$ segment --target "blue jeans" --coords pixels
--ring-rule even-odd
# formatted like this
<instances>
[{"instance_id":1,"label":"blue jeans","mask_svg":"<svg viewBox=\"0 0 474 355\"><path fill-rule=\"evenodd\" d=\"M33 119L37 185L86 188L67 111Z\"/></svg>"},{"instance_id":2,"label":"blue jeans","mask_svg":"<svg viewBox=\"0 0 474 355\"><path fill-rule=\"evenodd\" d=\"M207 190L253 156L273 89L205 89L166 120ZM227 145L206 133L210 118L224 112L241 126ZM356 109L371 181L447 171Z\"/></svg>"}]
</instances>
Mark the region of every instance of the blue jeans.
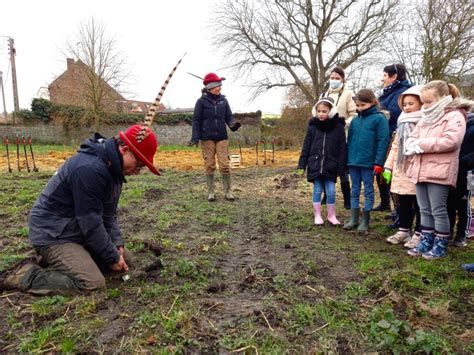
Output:
<instances>
[{"instance_id":1,"label":"blue jeans","mask_svg":"<svg viewBox=\"0 0 474 355\"><path fill-rule=\"evenodd\" d=\"M349 167L349 171L351 179L352 186L351 195L351 209L355 209L360 207L360 201L361 185L363 182L364 188L364 211L371 211L373 207L374 201L374 189L373 185L374 177L372 168L353 167Z\"/></svg>"},{"instance_id":2,"label":"blue jeans","mask_svg":"<svg viewBox=\"0 0 474 355\"><path fill-rule=\"evenodd\" d=\"M316 178L313 183L314 184L313 195L313 203L317 203L321 202L321 197L324 187L326 195L326 200L327 204L335 204L335 195L336 197L335 188L335 182L326 178L322 177L320 178Z\"/></svg>"}]
</instances>

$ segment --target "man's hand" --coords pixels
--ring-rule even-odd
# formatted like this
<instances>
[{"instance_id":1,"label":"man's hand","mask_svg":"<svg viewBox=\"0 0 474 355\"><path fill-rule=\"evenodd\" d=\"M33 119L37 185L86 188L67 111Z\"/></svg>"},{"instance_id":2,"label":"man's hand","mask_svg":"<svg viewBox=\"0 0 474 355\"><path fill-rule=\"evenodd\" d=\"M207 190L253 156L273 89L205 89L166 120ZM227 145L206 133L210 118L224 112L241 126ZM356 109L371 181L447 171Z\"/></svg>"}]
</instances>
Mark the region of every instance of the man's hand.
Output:
<instances>
[{"instance_id":1,"label":"man's hand","mask_svg":"<svg viewBox=\"0 0 474 355\"><path fill-rule=\"evenodd\" d=\"M373 166L373 171L374 175L380 175L383 171L383 170L382 166L376 165Z\"/></svg>"},{"instance_id":2,"label":"man's hand","mask_svg":"<svg viewBox=\"0 0 474 355\"><path fill-rule=\"evenodd\" d=\"M129 271L128 265L126 263L122 254L121 254L117 263L110 265L110 268L114 271L118 272L122 271L127 272Z\"/></svg>"},{"instance_id":3,"label":"man's hand","mask_svg":"<svg viewBox=\"0 0 474 355\"><path fill-rule=\"evenodd\" d=\"M232 126L231 125L230 130L234 132L238 130L241 126L241 123L237 122Z\"/></svg>"},{"instance_id":4,"label":"man's hand","mask_svg":"<svg viewBox=\"0 0 474 355\"><path fill-rule=\"evenodd\" d=\"M198 141L194 140L191 139L187 144L188 148L189 147L195 146L198 147Z\"/></svg>"},{"instance_id":5,"label":"man's hand","mask_svg":"<svg viewBox=\"0 0 474 355\"><path fill-rule=\"evenodd\" d=\"M384 168L384 171L382 175L385 180L387 184L390 184L392 178L392 174L391 170L386 168L385 170Z\"/></svg>"}]
</instances>

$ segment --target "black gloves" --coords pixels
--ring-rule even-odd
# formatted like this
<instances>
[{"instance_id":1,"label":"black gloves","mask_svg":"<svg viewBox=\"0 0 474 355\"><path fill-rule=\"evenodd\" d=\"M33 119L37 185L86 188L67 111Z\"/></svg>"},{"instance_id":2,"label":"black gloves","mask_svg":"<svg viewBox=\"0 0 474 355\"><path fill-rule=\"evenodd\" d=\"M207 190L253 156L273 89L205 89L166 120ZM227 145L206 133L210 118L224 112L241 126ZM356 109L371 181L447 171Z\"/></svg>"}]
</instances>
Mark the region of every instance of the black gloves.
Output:
<instances>
[{"instance_id":1,"label":"black gloves","mask_svg":"<svg viewBox=\"0 0 474 355\"><path fill-rule=\"evenodd\" d=\"M196 146L197 148L198 144L198 141L194 140L191 139L187 144L188 147Z\"/></svg>"},{"instance_id":2,"label":"black gloves","mask_svg":"<svg viewBox=\"0 0 474 355\"><path fill-rule=\"evenodd\" d=\"M237 122L232 126L231 125L230 130L234 132L238 130L241 126L241 123Z\"/></svg>"}]
</instances>

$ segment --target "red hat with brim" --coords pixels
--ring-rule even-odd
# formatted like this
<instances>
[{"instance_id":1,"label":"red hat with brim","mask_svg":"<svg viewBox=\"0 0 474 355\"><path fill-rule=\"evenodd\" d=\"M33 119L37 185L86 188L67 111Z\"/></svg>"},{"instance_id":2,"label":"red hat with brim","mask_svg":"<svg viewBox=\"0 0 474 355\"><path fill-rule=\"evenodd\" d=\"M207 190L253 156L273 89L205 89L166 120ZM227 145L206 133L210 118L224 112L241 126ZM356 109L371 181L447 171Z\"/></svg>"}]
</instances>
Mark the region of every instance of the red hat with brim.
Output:
<instances>
[{"instance_id":1,"label":"red hat with brim","mask_svg":"<svg viewBox=\"0 0 474 355\"><path fill-rule=\"evenodd\" d=\"M139 125L133 125L124 132L119 132L119 136L126 146L128 146L132 151L137 159L138 159L145 165L146 165L151 172L157 175L161 175L157 168L153 164L153 159L158 147L158 143L155 135L152 130L148 127ZM138 143L137 137L144 129L144 138Z\"/></svg>"},{"instance_id":2,"label":"red hat with brim","mask_svg":"<svg viewBox=\"0 0 474 355\"><path fill-rule=\"evenodd\" d=\"M217 74L213 73L209 73L207 74L206 74L203 80L203 84L206 85L207 85L212 82L220 82L226 79L223 77L219 77Z\"/></svg>"}]
</instances>

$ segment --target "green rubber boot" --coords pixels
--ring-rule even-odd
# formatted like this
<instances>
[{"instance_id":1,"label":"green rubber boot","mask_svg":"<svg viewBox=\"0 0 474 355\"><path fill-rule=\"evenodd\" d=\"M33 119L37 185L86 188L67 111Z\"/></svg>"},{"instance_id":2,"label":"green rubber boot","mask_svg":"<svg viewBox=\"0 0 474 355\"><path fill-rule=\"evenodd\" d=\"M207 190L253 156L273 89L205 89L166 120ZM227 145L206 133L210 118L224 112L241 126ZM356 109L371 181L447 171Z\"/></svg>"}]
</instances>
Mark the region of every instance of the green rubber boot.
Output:
<instances>
[{"instance_id":1,"label":"green rubber boot","mask_svg":"<svg viewBox=\"0 0 474 355\"><path fill-rule=\"evenodd\" d=\"M206 178L207 185L208 191L208 201L215 201L216 197L215 195L214 184L214 175L207 175Z\"/></svg>"},{"instance_id":2,"label":"green rubber boot","mask_svg":"<svg viewBox=\"0 0 474 355\"><path fill-rule=\"evenodd\" d=\"M359 220L360 208L353 208L355 209L351 209L351 218L349 222L345 224L344 224L343 228L349 230L353 229L357 227L359 223Z\"/></svg>"},{"instance_id":3,"label":"green rubber boot","mask_svg":"<svg viewBox=\"0 0 474 355\"><path fill-rule=\"evenodd\" d=\"M370 222L370 211L365 211L364 209L362 216L361 222L358 227L357 230L358 232L363 233L368 233L369 224Z\"/></svg>"},{"instance_id":4,"label":"green rubber boot","mask_svg":"<svg viewBox=\"0 0 474 355\"><path fill-rule=\"evenodd\" d=\"M223 182L225 197L225 199L230 201L234 201L235 198L231 191L231 179L230 175L224 175L222 176Z\"/></svg>"}]
</instances>

